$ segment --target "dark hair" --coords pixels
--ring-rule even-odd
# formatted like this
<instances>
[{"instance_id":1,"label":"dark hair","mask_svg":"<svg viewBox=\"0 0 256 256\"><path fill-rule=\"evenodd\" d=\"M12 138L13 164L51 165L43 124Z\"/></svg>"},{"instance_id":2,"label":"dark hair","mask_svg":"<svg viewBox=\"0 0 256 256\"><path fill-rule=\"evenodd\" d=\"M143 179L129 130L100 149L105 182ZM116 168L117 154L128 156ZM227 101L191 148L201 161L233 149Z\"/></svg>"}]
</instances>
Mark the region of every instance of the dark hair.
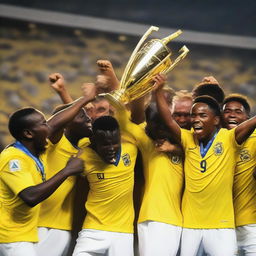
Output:
<instances>
[{"instance_id":1,"label":"dark hair","mask_svg":"<svg viewBox=\"0 0 256 256\"><path fill-rule=\"evenodd\" d=\"M192 94L193 98L194 98L205 95L210 96L216 100L219 104L223 104L222 103L225 97L224 89L223 91L222 87L217 84L209 83L201 83L195 87L192 91Z\"/></svg>"},{"instance_id":2,"label":"dark hair","mask_svg":"<svg viewBox=\"0 0 256 256\"><path fill-rule=\"evenodd\" d=\"M148 106L145 111L145 117L147 122L152 120L156 120L157 122L158 118L160 121L161 119L158 113L157 107L155 102L151 102Z\"/></svg>"},{"instance_id":3,"label":"dark hair","mask_svg":"<svg viewBox=\"0 0 256 256\"><path fill-rule=\"evenodd\" d=\"M220 107L218 103L214 98L210 96L204 95L205 96L200 96L195 98L193 102L194 104L197 103L204 103L208 105L210 109L214 112L216 116L221 116L221 112Z\"/></svg>"},{"instance_id":4,"label":"dark hair","mask_svg":"<svg viewBox=\"0 0 256 256\"><path fill-rule=\"evenodd\" d=\"M107 131L112 131L119 130L119 125L117 121L114 117L110 116L104 116L97 118L93 123L92 128L94 135L98 130Z\"/></svg>"},{"instance_id":5,"label":"dark hair","mask_svg":"<svg viewBox=\"0 0 256 256\"><path fill-rule=\"evenodd\" d=\"M31 120L28 119L28 116L35 113L40 113L35 108L29 107L25 107L27 108L23 108L11 114L10 118L9 119L8 127L11 134L16 140L20 140L22 137L22 131L31 127L32 123Z\"/></svg>"},{"instance_id":6,"label":"dark hair","mask_svg":"<svg viewBox=\"0 0 256 256\"><path fill-rule=\"evenodd\" d=\"M240 94L231 94L225 98L223 102L223 106L229 102L235 101L241 103L244 108L246 112L247 115L250 115L251 108L250 107L247 97L244 96Z\"/></svg>"}]
</instances>

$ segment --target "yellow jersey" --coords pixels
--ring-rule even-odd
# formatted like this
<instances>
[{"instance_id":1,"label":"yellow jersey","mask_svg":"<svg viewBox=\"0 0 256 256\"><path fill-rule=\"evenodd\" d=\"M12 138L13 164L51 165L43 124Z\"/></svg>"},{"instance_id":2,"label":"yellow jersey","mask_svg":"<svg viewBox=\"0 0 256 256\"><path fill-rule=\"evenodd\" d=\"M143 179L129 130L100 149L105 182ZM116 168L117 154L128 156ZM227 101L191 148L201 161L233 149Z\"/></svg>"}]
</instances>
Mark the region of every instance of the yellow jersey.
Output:
<instances>
[{"instance_id":1,"label":"yellow jersey","mask_svg":"<svg viewBox=\"0 0 256 256\"><path fill-rule=\"evenodd\" d=\"M194 136L192 131L181 129L181 139L185 154L184 173L185 171L185 189L182 202L182 210L185 228L203 228L207 229L228 228L234 228L234 214L232 193L234 173L239 146L236 142L235 137L235 129L230 130L224 129L220 129L204 157L201 156L198 142Z\"/></svg>"},{"instance_id":2,"label":"yellow jersey","mask_svg":"<svg viewBox=\"0 0 256 256\"><path fill-rule=\"evenodd\" d=\"M10 146L3 150L0 155L0 243L8 243L24 241L29 242L37 242L38 240L37 228L40 205L37 205L33 207L28 206L18 195L23 189L42 183L42 177L40 171L38 171L36 164L32 158L19 149L12 146Z\"/></svg>"},{"instance_id":3,"label":"yellow jersey","mask_svg":"<svg viewBox=\"0 0 256 256\"><path fill-rule=\"evenodd\" d=\"M255 165L256 153L256 130L252 134L242 145L237 161L237 163L234 180L234 200L235 220L236 226L241 226L251 224L256 224L256 181L253 177L253 173L255 169L256 163Z\"/></svg>"},{"instance_id":4,"label":"yellow jersey","mask_svg":"<svg viewBox=\"0 0 256 256\"><path fill-rule=\"evenodd\" d=\"M139 125L132 123L129 119L129 112L125 110L120 110L116 115L123 133L128 135L134 139L142 155L144 176L145 180L144 193L138 219L138 223L150 220L174 225L178 226L182 226L181 200L182 198L184 179L182 157L174 155L170 157L166 153L158 152L155 148L154 142L146 135L145 130L141 127L145 127L145 124Z\"/></svg>"},{"instance_id":5,"label":"yellow jersey","mask_svg":"<svg viewBox=\"0 0 256 256\"><path fill-rule=\"evenodd\" d=\"M135 145L129 142L122 141L121 146L120 158L117 165L109 164L104 162L93 149L89 147L85 148L83 152L79 157L85 161L85 169L84 174L88 180L90 188L85 206L87 213L83 225L83 229L92 229L110 231L114 232L133 233L133 224L134 218L133 199L134 169L137 153L137 149Z\"/></svg>"},{"instance_id":6,"label":"yellow jersey","mask_svg":"<svg viewBox=\"0 0 256 256\"><path fill-rule=\"evenodd\" d=\"M53 194L41 203L41 207L40 212L38 226L41 227L45 227L57 229L68 230L72 230L73 212L73 207L75 191L76 176L70 176L63 182ZM49 143L47 156L44 160L44 165L48 167L48 171L46 175L47 179L51 178L54 175L65 167L67 162L72 155L77 155L79 148L74 147L68 140L64 134L61 139L57 144L53 144ZM85 138L81 141L79 141L79 146L86 147L89 143L89 138Z\"/></svg>"}]
</instances>

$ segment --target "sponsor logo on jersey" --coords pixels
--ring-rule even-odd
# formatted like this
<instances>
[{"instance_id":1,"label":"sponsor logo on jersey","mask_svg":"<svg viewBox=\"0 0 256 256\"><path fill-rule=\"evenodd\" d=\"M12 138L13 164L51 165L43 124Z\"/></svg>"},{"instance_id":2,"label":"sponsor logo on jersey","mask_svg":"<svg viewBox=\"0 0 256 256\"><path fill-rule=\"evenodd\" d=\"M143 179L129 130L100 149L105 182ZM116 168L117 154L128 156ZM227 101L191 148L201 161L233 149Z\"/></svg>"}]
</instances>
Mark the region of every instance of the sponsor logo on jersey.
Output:
<instances>
[{"instance_id":1,"label":"sponsor logo on jersey","mask_svg":"<svg viewBox=\"0 0 256 256\"><path fill-rule=\"evenodd\" d=\"M17 171L21 170L21 168L20 161L15 159L16 160L10 160L9 163L9 170L12 171Z\"/></svg>"},{"instance_id":2,"label":"sponsor logo on jersey","mask_svg":"<svg viewBox=\"0 0 256 256\"><path fill-rule=\"evenodd\" d=\"M180 164L181 162L181 157L176 155L172 155L174 156L171 156L171 162L174 164Z\"/></svg>"},{"instance_id":3,"label":"sponsor logo on jersey","mask_svg":"<svg viewBox=\"0 0 256 256\"><path fill-rule=\"evenodd\" d=\"M97 178L100 179L104 179L105 177L104 178L104 173L97 173Z\"/></svg>"},{"instance_id":4,"label":"sponsor logo on jersey","mask_svg":"<svg viewBox=\"0 0 256 256\"><path fill-rule=\"evenodd\" d=\"M130 155L127 153L123 155L122 158L123 162L125 166L130 166L131 164L131 162Z\"/></svg>"},{"instance_id":5,"label":"sponsor logo on jersey","mask_svg":"<svg viewBox=\"0 0 256 256\"><path fill-rule=\"evenodd\" d=\"M224 150L223 151L223 146L222 142L219 142L215 144L214 149L214 154L218 156L222 154Z\"/></svg>"},{"instance_id":6,"label":"sponsor logo on jersey","mask_svg":"<svg viewBox=\"0 0 256 256\"><path fill-rule=\"evenodd\" d=\"M240 157L241 161L246 162L250 160L251 158L251 156L248 150L244 149L243 148L240 152Z\"/></svg>"}]
</instances>

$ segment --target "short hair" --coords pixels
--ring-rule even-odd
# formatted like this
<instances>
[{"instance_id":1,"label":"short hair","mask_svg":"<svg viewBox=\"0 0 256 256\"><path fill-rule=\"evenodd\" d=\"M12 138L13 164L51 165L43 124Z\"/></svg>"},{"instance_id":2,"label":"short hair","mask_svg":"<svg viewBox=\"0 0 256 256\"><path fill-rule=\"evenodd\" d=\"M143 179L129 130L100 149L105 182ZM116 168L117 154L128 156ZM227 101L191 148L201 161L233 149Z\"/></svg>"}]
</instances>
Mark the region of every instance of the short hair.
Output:
<instances>
[{"instance_id":1,"label":"short hair","mask_svg":"<svg viewBox=\"0 0 256 256\"><path fill-rule=\"evenodd\" d=\"M212 97L221 105L225 97L225 95L224 91L220 85L216 83L208 82L203 82L199 84L192 90L192 94L193 98L199 97L200 96L207 95Z\"/></svg>"},{"instance_id":2,"label":"short hair","mask_svg":"<svg viewBox=\"0 0 256 256\"><path fill-rule=\"evenodd\" d=\"M151 102L147 108L146 108L145 112L145 116L146 122L154 121L160 123L162 123L162 120L159 113L158 114L158 110L155 102Z\"/></svg>"},{"instance_id":3,"label":"short hair","mask_svg":"<svg viewBox=\"0 0 256 256\"><path fill-rule=\"evenodd\" d=\"M117 121L114 117L110 116L103 116L98 118L93 122L92 129L94 135L98 130L107 131L112 131L119 130L119 125Z\"/></svg>"},{"instance_id":4,"label":"short hair","mask_svg":"<svg viewBox=\"0 0 256 256\"><path fill-rule=\"evenodd\" d=\"M194 104L197 103L203 103L207 104L209 108L213 111L216 116L221 116L221 112L220 107L218 103L213 97L206 95L202 96L200 96L195 98L193 102Z\"/></svg>"},{"instance_id":5,"label":"short hair","mask_svg":"<svg viewBox=\"0 0 256 256\"><path fill-rule=\"evenodd\" d=\"M223 106L229 102L235 101L240 103L244 108L246 112L247 115L250 115L250 111L251 111L250 105L248 101L248 98L247 97L240 94L234 94L236 93L232 94L231 94L226 97L223 102Z\"/></svg>"},{"instance_id":6,"label":"short hair","mask_svg":"<svg viewBox=\"0 0 256 256\"><path fill-rule=\"evenodd\" d=\"M193 101L192 94L193 93L186 91L188 90L180 90L174 93L176 94L173 96L172 103L174 103L178 101L179 100L188 100Z\"/></svg>"},{"instance_id":7,"label":"short hair","mask_svg":"<svg viewBox=\"0 0 256 256\"><path fill-rule=\"evenodd\" d=\"M23 130L31 127L31 120L28 119L28 115L29 116L35 113L39 113L39 111L34 108L30 107L25 107L27 108L23 108L11 114L11 115L9 119L8 127L9 131L13 137L17 140L19 140L23 138L22 133Z\"/></svg>"}]
</instances>

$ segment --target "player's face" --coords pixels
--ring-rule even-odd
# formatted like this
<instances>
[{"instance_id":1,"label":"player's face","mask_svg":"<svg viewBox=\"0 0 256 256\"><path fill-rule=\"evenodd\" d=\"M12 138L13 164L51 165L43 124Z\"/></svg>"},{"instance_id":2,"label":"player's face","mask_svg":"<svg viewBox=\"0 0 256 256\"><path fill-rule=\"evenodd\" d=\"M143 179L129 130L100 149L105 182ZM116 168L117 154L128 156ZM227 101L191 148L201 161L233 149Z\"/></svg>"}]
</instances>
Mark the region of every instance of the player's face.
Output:
<instances>
[{"instance_id":1,"label":"player's face","mask_svg":"<svg viewBox=\"0 0 256 256\"><path fill-rule=\"evenodd\" d=\"M217 125L218 126L220 121L219 117L215 115L213 111L209 108L207 104L203 103L195 103L192 107L191 115L191 119L193 130L194 128L194 133L199 141L208 141L213 135L216 130Z\"/></svg>"},{"instance_id":2,"label":"player's face","mask_svg":"<svg viewBox=\"0 0 256 256\"><path fill-rule=\"evenodd\" d=\"M68 127L70 127L72 133L75 133L77 137L81 138L86 137L88 137L92 135L92 129L91 118L89 117L84 109L81 109L77 116L76 116Z\"/></svg>"},{"instance_id":3,"label":"player's face","mask_svg":"<svg viewBox=\"0 0 256 256\"><path fill-rule=\"evenodd\" d=\"M37 153L40 154L44 152L46 148L47 142L46 138L48 137L49 133L49 127L45 118L43 114L39 112L37 112L32 114L31 114L29 118L31 120L31 124L32 124L29 129L33 136L34 145Z\"/></svg>"},{"instance_id":4,"label":"player's face","mask_svg":"<svg viewBox=\"0 0 256 256\"><path fill-rule=\"evenodd\" d=\"M223 106L223 115L224 127L228 129L231 129L237 126L248 119L248 116L242 104L236 101L233 101L229 102Z\"/></svg>"},{"instance_id":5,"label":"player's face","mask_svg":"<svg viewBox=\"0 0 256 256\"><path fill-rule=\"evenodd\" d=\"M94 136L94 142L96 149L95 149L99 156L107 163L112 164L116 162L117 156L121 146L120 142L121 140L120 138L120 134L119 130L111 131L106 131L98 130Z\"/></svg>"},{"instance_id":6,"label":"player's face","mask_svg":"<svg viewBox=\"0 0 256 256\"><path fill-rule=\"evenodd\" d=\"M181 128L188 129L192 128L191 127L191 122L190 113L192 105L192 101L190 100L178 100L173 104L172 109L172 114L173 118Z\"/></svg>"},{"instance_id":7,"label":"player's face","mask_svg":"<svg viewBox=\"0 0 256 256\"><path fill-rule=\"evenodd\" d=\"M102 116L109 116L111 111L109 102L107 100L103 99L97 102L94 102L92 103L94 107L93 108L91 112L90 118L91 117L93 121L98 118Z\"/></svg>"}]
</instances>

